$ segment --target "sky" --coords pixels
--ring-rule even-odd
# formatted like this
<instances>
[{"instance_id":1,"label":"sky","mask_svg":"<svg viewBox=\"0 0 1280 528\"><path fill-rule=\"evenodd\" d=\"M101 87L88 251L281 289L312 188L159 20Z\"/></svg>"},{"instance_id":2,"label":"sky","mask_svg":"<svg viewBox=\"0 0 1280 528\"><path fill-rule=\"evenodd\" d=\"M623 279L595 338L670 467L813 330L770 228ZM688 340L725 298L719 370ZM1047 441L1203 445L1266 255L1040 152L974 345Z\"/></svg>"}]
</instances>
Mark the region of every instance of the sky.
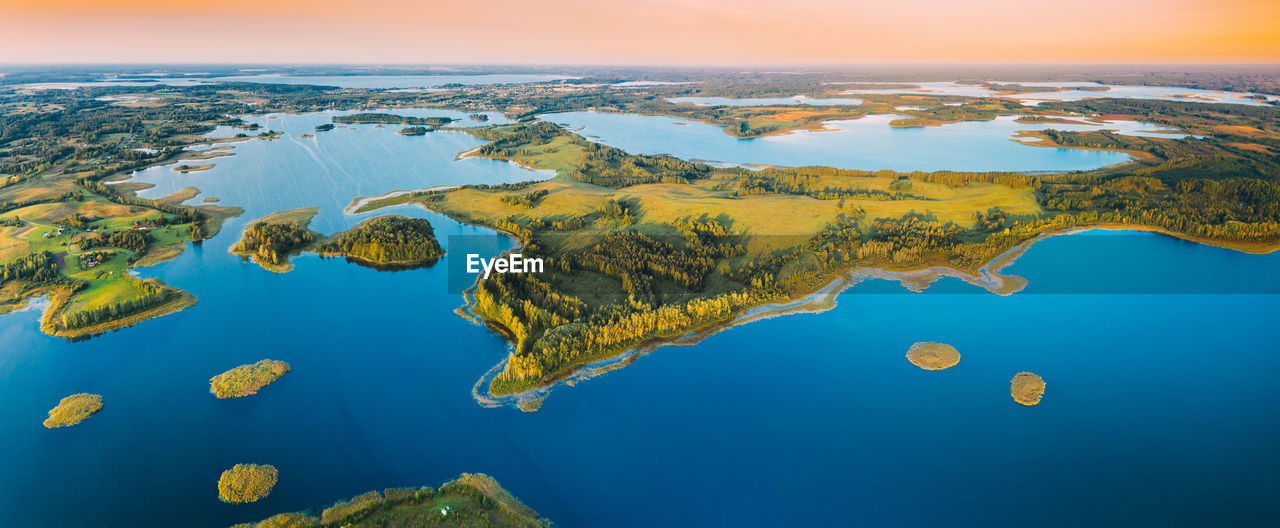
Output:
<instances>
[{"instance_id":1,"label":"sky","mask_svg":"<svg viewBox=\"0 0 1280 528\"><path fill-rule=\"evenodd\" d=\"M452 0L0 0L0 63L90 62L273 63L558 63L676 65L761 63L972 62L1048 63L1223 62L1280 63L1280 0L1077 0L1054 2L1031 0L896 0L873 2L850 0Z\"/></svg>"}]
</instances>

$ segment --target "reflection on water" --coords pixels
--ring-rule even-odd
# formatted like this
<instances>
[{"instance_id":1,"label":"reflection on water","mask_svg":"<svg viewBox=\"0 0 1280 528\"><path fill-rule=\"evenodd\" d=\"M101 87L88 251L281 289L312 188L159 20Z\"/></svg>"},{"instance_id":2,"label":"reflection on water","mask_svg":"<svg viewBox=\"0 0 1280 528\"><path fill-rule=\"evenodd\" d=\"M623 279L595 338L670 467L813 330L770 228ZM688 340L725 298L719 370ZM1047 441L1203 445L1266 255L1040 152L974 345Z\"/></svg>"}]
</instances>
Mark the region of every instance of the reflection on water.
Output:
<instances>
[{"instance_id":1,"label":"reflection on water","mask_svg":"<svg viewBox=\"0 0 1280 528\"><path fill-rule=\"evenodd\" d=\"M757 98L698 97L681 97L668 99L673 103L680 104L692 104L700 106L757 106L790 105L858 105L862 103L862 99L848 98L812 98L801 95L791 97Z\"/></svg>"},{"instance_id":2,"label":"reflection on water","mask_svg":"<svg viewBox=\"0 0 1280 528\"><path fill-rule=\"evenodd\" d=\"M1106 90L1068 90L1057 92L1032 92L1003 95L979 85L960 84L953 82L913 82L909 83L884 83L889 84L911 84L915 88L889 88L885 89L863 88L844 91L845 94L891 94L948 95L974 97L997 97L1017 99L1028 105L1035 105L1043 101L1071 101L1089 98L1131 98L1255 105L1264 105L1268 103L1252 98L1257 94L1242 92L1231 92L1178 87L1110 85L1088 82L1018 82L1019 85L1033 87L1092 88L1106 88ZM1273 96L1263 96L1265 100L1278 100Z\"/></svg>"},{"instance_id":3,"label":"reflection on water","mask_svg":"<svg viewBox=\"0 0 1280 528\"><path fill-rule=\"evenodd\" d=\"M982 122L964 122L940 126L905 128L890 127L889 122L903 116L871 115L855 120L825 121L823 130L800 130L783 135L743 140L728 136L721 127L699 122L668 117L596 112L568 112L544 115L543 119L561 124L589 138L638 154L668 154L686 159L697 159L732 164L792 166L819 165L851 169L911 171L959 170L964 171L1062 171L1091 169L1131 160L1125 153L1028 146L1012 140L1019 131L1053 129L1065 131L1114 130L1122 134L1170 136L1159 132L1173 129L1130 121L1110 121L1099 124L1016 123L1013 115Z\"/></svg>"}]
</instances>

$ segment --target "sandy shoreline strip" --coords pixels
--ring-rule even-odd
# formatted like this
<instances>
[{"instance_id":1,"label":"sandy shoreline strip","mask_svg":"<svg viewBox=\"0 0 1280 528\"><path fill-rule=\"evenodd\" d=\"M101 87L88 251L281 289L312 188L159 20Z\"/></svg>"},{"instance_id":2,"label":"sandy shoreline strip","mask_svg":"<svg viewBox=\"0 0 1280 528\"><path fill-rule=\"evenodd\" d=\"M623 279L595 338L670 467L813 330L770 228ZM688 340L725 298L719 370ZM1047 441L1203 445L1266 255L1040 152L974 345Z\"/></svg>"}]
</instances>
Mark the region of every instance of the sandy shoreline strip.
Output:
<instances>
[{"instance_id":1,"label":"sandy shoreline strip","mask_svg":"<svg viewBox=\"0 0 1280 528\"><path fill-rule=\"evenodd\" d=\"M357 210L370 202L378 200L391 198L421 192L439 191L453 189L460 187L459 185L445 185L413 190L398 190L389 192L382 195L370 197L356 197L343 211L345 215L355 215Z\"/></svg>"}]
</instances>

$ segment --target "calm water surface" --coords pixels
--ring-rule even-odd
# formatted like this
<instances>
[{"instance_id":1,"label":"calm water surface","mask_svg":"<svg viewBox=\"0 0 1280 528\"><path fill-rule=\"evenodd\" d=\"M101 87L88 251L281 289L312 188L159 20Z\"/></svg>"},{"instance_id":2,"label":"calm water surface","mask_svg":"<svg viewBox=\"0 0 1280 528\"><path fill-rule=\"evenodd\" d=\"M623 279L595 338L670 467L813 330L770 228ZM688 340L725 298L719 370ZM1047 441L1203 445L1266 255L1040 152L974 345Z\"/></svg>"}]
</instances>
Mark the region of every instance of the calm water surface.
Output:
<instances>
[{"instance_id":1,"label":"calm water surface","mask_svg":"<svg viewBox=\"0 0 1280 528\"><path fill-rule=\"evenodd\" d=\"M887 125L901 115L870 115L859 119L828 121L822 131L801 130L782 135L750 139L737 139L725 133L722 127L695 121L668 117L598 112L567 112L541 116L603 143L636 153L673 155L677 157L731 164L794 166L819 165L853 169L911 171L961 170L972 171L1063 171L1091 169L1129 161L1129 155L1113 152L1027 146L1012 140L1019 131L1051 129L1067 131L1112 130L1131 135L1157 135L1169 138L1171 129L1130 121L1111 121L1101 125L1033 124L1015 123L1016 116L1003 116L986 122L965 122L932 127L895 128Z\"/></svg>"},{"instance_id":2,"label":"calm water surface","mask_svg":"<svg viewBox=\"0 0 1280 528\"><path fill-rule=\"evenodd\" d=\"M1022 82L1012 83L1026 86L1057 87L1069 88L1076 87L1107 87L1104 91L1088 90L1068 90L1057 92L1032 92L1004 95L998 94L983 86L960 84L953 82L912 82L892 84L911 84L917 88L856 89L845 91L846 94L924 94L978 97L997 97L1017 99L1032 106L1044 101L1071 101L1089 98L1130 98L1255 105L1264 105L1268 103L1252 99L1255 94L1250 92L1232 92L1179 87L1110 85L1088 82ZM1273 96L1265 96L1267 100L1278 99Z\"/></svg>"},{"instance_id":3,"label":"calm water surface","mask_svg":"<svg viewBox=\"0 0 1280 528\"><path fill-rule=\"evenodd\" d=\"M1222 276L1269 277L1280 264L1280 254L1252 256L1151 235L1057 237L1040 243L1008 270L1031 279L1027 292L1002 298L950 279L919 295L879 280L847 291L833 311L771 319L731 329L692 347L660 349L622 370L553 394L538 413L479 407L470 395L473 382L509 350L501 338L452 314L461 298L446 293L445 267L381 273L333 259L298 258L294 272L274 275L225 252L242 226L261 212L319 204L321 232L355 223L339 211L352 196L470 181L510 181L537 175L513 166L452 158L476 143L456 132L406 138L368 124L325 133L312 142L294 136L326 119L306 114L269 120L272 128L291 132L282 140L242 143L213 170L187 175L148 170L141 179L187 178L231 204L251 209L212 240L169 263L140 271L195 293L201 302L188 310L77 344L42 335L33 309L0 317L0 450L7 454L0 476L0 513L10 526L221 526L334 502L371 489L439 483L462 472L484 471L560 526L889 526L1264 525L1274 519L1274 498L1280 491L1280 394L1272 388L1280 362L1271 328L1280 310L1278 295L1184 294L1179 284ZM228 368L268 357L290 362L294 371L252 398L219 401L208 393L208 378ZM271 463L282 471L270 497L250 505L221 504L216 495L217 474L239 462ZM57 399L74 392L101 393L106 409L74 428L48 431L39 424ZM911 343L925 340L953 343L964 356L957 368L923 372L902 357ZM1014 404L1007 383L1021 369L1037 372L1049 383L1044 402L1034 409ZM490 233L403 206L394 211L430 218L438 235ZM1110 285L1091 294L1060 293L1084 283ZM1154 294L1118 293L1136 280Z\"/></svg>"},{"instance_id":4,"label":"calm water surface","mask_svg":"<svg viewBox=\"0 0 1280 528\"><path fill-rule=\"evenodd\" d=\"M858 105L862 103L862 99L848 98L812 98L801 95L791 97L755 98L703 97L682 97L669 99L672 103L681 104L692 104L700 106L761 106L784 105Z\"/></svg>"}]
</instances>

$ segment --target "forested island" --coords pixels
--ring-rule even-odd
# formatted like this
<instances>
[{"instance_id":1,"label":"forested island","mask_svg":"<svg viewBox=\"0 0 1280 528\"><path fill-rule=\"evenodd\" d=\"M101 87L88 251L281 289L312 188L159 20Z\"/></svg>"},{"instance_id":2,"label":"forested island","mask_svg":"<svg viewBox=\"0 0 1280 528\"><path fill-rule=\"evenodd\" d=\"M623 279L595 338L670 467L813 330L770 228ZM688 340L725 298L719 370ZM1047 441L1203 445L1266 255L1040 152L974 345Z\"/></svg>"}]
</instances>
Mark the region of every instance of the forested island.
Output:
<instances>
[{"instance_id":1,"label":"forested island","mask_svg":"<svg viewBox=\"0 0 1280 528\"><path fill-rule=\"evenodd\" d=\"M274 382L290 371L290 364L281 361L265 359L256 363L238 366L214 377L210 381L210 390L217 398L237 398L255 394L260 389Z\"/></svg>"},{"instance_id":2,"label":"forested island","mask_svg":"<svg viewBox=\"0 0 1280 528\"><path fill-rule=\"evenodd\" d=\"M291 270L293 266L289 261L290 256L296 256L304 250L312 248L322 236L306 228L318 212L318 207L309 207L274 213L252 223L244 231L239 242L231 248L231 252L253 261L269 271L281 273Z\"/></svg>"},{"instance_id":3,"label":"forested island","mask_svg":"<svg viewBox=\"0 0 1280 528\"><path fill-rule=\"evenodd\" d=\"M333 117L333 123L354 124L388 124L411 125L442 126L450 123L454 120L449 117L416 117L382 113L358 113L356 114L342 115Z\"/></svg>"},{"instance_id":4,"label":"forested island","mask_svg":"<svg viewBox=\"0 0 1280 528\"><path fill-rule=\"evenodd\" d=\"M267 496L278 481L279 472L274 466L254 464L237 464L220 475L218 483L218 495L222 501L230 503L246 503L255 502Z\"/></svg>"},{"instance_id":5,"label":"forested island","mask_svg":"<svg viewBox=\"0 0 1280 528\"><path fill-rule=\"evenodd\" d=\"M79 424L93 414L99 412L103 407L102 396L95 394L81 393L65 397L48 413L48 417L43 423L44 427L51 429L62 427L69 427Z\"/></svg>"},{"instance_id":6,"label":"forested island","mask_svg":"<svg viewBox=\"0 0 1280 528\"><path fill-rule=\"evenodd\" d=\"M550 528L553 524L519 501L487 474L463 474L457 479L443 484L437 488L393 488L380 491L372 491L332 505L317 512L303 512L279 514L259 522L239 524L232 528L413 528L438 525L459 526L481 526L493 528Z\"/></svg>"},{"instance_id":7,"label":"forested island","mask_svg":"<svg viewBox=\"0 0 1280 528\"><path fill-rule=\"evenodd\" d=\"M435 237L432 227L427 220L410 218L396 215L386 215L364 221L352 229L334 236L320 245L317 251L323 256L341 256L352 262L380 269L404 269L431 265L444 255L444 251Z\"/></svg>"}]
</instances>

